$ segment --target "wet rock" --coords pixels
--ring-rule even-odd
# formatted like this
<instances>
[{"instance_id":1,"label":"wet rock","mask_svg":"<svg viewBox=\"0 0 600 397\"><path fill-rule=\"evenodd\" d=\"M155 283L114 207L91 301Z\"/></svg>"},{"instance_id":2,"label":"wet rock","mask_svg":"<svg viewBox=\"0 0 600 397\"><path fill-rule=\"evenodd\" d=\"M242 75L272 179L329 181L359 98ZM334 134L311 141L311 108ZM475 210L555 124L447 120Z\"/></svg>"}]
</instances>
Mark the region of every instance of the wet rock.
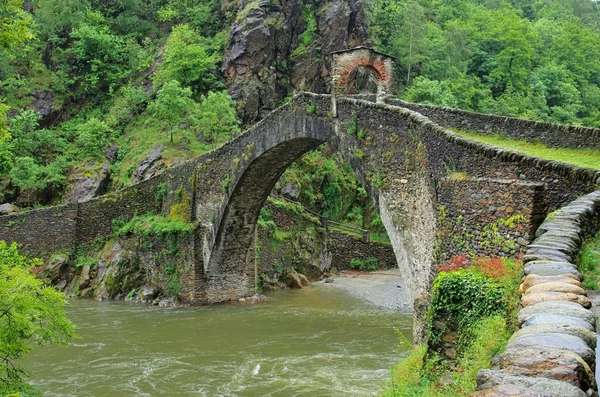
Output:
<instances>
[{"instance_id":1,"label":"wet rock","mask_svg":"<svg viewBox=\"0 0 600 397\"><path fill-rule=\"evenodd\" d=\"M536 293L541 292L554 292L569 293L579 295L586 295L585 291L582 287L569 282L548 282L544 283L541 283L534 285L527 289L526 294ZM576 280L570 280L574 282Z\"/></svg>"},{"instance_id":2,"label":"wet rock","mask_svg":"<svg viewBox=\"0 0 600 397\"><path fill-rule=\"evenodd\" d=\"M567 382L585 391L592 389L596 386L593 372L590 367L581 357L574 353L565 350L557 349L549 349L539 350L532 348L524 349L508 349L500 356L500 368L504 372L512 375L534 377L542 377Z\"/></svg>"},{"instance_id":3,"label":"wet rock","mask_svg":"<svg viewBox=\"0 0 600 397\"><path fill-rule=\"evenodd\" d=\"M297 272L293 269L287 272L285 279L285 284L290 288L301 288L310 284L309 280L302 274Z\"/></svg>"},{"instance_id":4,"label":"wet rock","mask_svg":"<svg viewBox=\"0 0 600 397\"><path fill-rule=\"evenodd\" d=\"M595 349L596 345L596 333L585 328L569 324L539 324L522 328L513 335L513 339L525 335L557 333L575 336L583 340L590 348Z\"/></svg>"},{"instance_id":5,"label":"wet rock","mask_svg":"<svg viewBox=\"0 0 600 397\"><path fill-rule=\"evenodd\" d=\"M58 281L61 280L64 274L68 269L68 256L64 254L59 254L53 256L47 266L46 271L47 277L51 280L52 284L57 284Z\"/></svg>"},{"instance_id":6,"label":"wet rock","mask_svg":"<svg viewBox=\"0 0 600 397\"><path fill-rule=\"evenodd\" d=\"M546 333L544 334L533 334L513 335L509 341L507 349L514 349L535 348L540 349L551 348L567 350L579 355L585 361L590 365L594 363L595 359L594 351L579 337L571 335L559 333Z\"/></svg>"},{"instance_id":7,"label":"wet rock","mask_svg":"<svg viewBox=\"0 0 600 397\"><path fill-rule=\"evenodd\" d=\"M526 307L534 305L541 302L554 301L565 301L578 303L585 308L588 309L592 306L590 299L584 296L572 293L550 292L536 292L534 293L528 293L524 295L521 299L520 303L522 307Z\"/></svg>"},{"instance_id":8,"label":"wet rock","mask_svg":"<svg viewBox=\"0 0 600 397\"><path fill-rule=\"evenodd\" d=\"M156 292L154 288L150 287L144 287L141 291L141 293L140 294L142 299L146 301L155 299L156 293Z\"/></svg>"},{"instance_id":9,"label":"wet rock","mask_svg":"<svg viewBox=\"0 0 600 397\"><path fill-rule=\"evenodd\" d=\"M566 262L539 261L535 261L527 264L524 269L524 275L535 274L541 276L558 276L562 275L571 274L577 277L581 280L583 280L583 275L577 270L573 264Z\"/></svg>"},{"instance_id":10,"label":"wet rock","mask_svg":"<svg viewBox=\"0 0 600 397\"><path fill-rule=\"evenodd\" d=\"M89 265L85 265L82 269L79 279L80 280L79 285L80 290L81 290L89 286L90 282L90 274L91 268Z\"/></svg>"},{"instance_id":11,"label":"wet rock","mask_svg":"<svg viewBox=\"0 0 600 397\"><path fill-rule=\"evenodd\" d=\"M595 326L595 315L590 311L585 309L579 304L571 302L566 302L552 301L550 302L544 302L521 309L517 316L517 325L520 325L535 315L544 314L560 315L574 317L583 320L591 325Z\"/></svg>"},{"instance_id":12,"label":"wet rock","mask_svg":"<svg viewBox=\"0 0 600 397\"><path fill-rule=\"evenodd\" d=\"M160 299L157 304L160 307L165 307L163 308L170 307L177 307L182 306L176 297L165 297L167 298Z\"/></svg>"},{"instance_id":13,"label":"wet rock","mask_svg":"<svg viewBox=\"0 0 600 397\"><path fill-rule=\"evenodd\" d=\"M488 389L475 392L471 394L471 397L538 397L549 397L550 395L543 392L537 391L532 391L526 387L511 385L501 384Z\"/></svg>"},{"instance_id":14,"label":"wet rock","mask_svg":"<svg viewBox=\"0 0 600 397\"><path fill-rule=\"evenodd\" d=\"M105 161L101 163L90 162L86 163L84 167L77 169L68 177L69 189L66 194L66 197L69 202L85 202L92 198L100 195L104 193L109 182L109 163Z\"/></svg>"},{"instance_id":15,"label":"wet rock","mask_svg":"<svg viewBox=\"0 0 600 397\"><path fill-rule=\"evenodd\" d=\"M162 168L162 162L159 162L162 158L163 145L156 145L141 162L135 171L133 181L135 183L148 179L157 174Z\"/></svg>"},{"instance_id":16,"label":"wet rock","mask_svg":"<svg viewBox=\"0 0 600 397\"><path fill-rule=\"evenodd\" d=\"M581 283L579 279L574 275L570 274L555 276L542 276L535 274L528 274L523 281L520 286L520 292L523 293L527 291L532 287L544 284L550 284L555 283L568 284L574 286L581 287Z\"/></svg>"},{"instance_id":17,"label":"wet rock","mask_svg":"<svg viewBox=\"0 0 600 397\"><path fill-rule=\"evenodd\" d=\"M115 142L106 149L105 154L106 159L111 163L113 163L117 160L118 150L118 146Z\"/></svg>"},{"instance_id":18,"label":"wet rock","mask_svg":"<svg viewBox=\"0 0 600 397\"><path fill-rule=\"evenodd\" d=\"M10 203L0 204L0 216L15 213L19 211L19 207L18 207L15 205Z\"/></svg>"},{"instance_id":19,"label":"wet rock","mask_svg":"<svg viewBox=\"0 0 600 397\"><path fill-rule=\"evenodd\" d=\"M526 393L539 393L540 396L559 397L588 397L581 389L566 382L550 379L511 375L497 370L480 370L477 375L477 389L482 390L491 388L502 385L507 385L519 387L524 389ZM532 396L537 394L528 394Z\"/></svg>"},{"instance_id":20,"label":"wet rock","mask_svg":"<svg viewBox=\"0 0 600 397\"><path fill-rule=\"evenodd\" d=\"M520 326L524 328L535 325L542 324L565 324L572 325L577 327L584 328L590 331L595 331L595 327L589 323L579 318L564 315L550 314L537 314L532 316Z\"/></svg>"}]
</instances>

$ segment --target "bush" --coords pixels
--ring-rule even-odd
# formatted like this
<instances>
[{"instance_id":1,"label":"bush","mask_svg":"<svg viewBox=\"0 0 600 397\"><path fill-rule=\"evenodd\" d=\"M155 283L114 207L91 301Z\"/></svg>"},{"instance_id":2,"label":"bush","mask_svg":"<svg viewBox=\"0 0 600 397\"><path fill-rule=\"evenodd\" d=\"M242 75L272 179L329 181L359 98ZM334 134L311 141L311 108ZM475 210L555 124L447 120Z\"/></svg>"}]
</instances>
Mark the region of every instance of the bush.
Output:
<instances>
[{"instance_id":1,"label":"bush","mask_svg":"<svg viewBox=\"0 0 600 397\"><path fill-rule=\"evenodd\" d=\"M0 363L0 395L34 395L39 393L25 381L26 370L17 363L32 348L32 344L42 345L46 344L65 345L69 339L75 335L74 326L67 318L64 310L65 300L64 295L52 287L47 287L30 273L30 268L39 266L43 263L37 259L29 259L18 252L17 244L7 245L5 241L0 241L0 355L4 358Z\"/></svg>"}]
</instances>

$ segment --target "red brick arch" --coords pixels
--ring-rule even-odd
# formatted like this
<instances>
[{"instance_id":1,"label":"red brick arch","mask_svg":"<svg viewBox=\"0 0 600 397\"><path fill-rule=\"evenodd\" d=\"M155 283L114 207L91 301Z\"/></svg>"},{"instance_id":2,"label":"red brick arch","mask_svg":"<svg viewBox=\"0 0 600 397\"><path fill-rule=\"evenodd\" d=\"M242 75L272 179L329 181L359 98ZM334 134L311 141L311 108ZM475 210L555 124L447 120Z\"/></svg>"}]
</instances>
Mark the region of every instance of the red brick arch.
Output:
<instances>
[{"instance_id":1,"label":"red brick arch","mask_svg":"<svg viewBox=\"0 0 600 397\"><path fill-rule=\"evenodd\" d=\"M366 68L372 71L376 79L379 84L386 84L389 78L389 74L384 64L381 60L373 60L364 56L363 58L359 58L354 61L346 66L340 73L341 77L339 81L340 84L344 85L348 83L348 78L352 72L361 67Z\"/></svg>"}]
</instances>

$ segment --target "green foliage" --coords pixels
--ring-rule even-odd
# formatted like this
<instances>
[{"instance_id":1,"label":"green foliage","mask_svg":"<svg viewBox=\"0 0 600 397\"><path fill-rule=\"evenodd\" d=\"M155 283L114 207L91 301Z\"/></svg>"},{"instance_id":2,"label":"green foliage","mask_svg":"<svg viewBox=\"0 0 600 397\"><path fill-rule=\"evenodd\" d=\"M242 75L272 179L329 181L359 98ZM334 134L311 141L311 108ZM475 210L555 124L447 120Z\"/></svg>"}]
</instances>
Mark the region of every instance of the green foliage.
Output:
<instances>
[{"instance_id":1,"label":"green foliage","mask_svg":"<svg viewBox=\"0 0 600 397\"><path fill-rule=\"evenodd\" d=\"M600 169L600 150L584 149L551 148L541 143L532 143L525 141L512 139L497 135L483 135L472 132L455 130L459 134L475 140L496 146L514 150L526 154L550 160L560 161L587 168Z\"/></svg>"},{"instance_id":2,"label":"green foliage","mask_svg":"<svg viewBox=\"0 0 600 397\"><path fill-rule=\"evenodd\" d=\"M582 284L584 288L594 290L600 290L600 267L598 266L600 263L600 234L597 235L583 243L577 258L578 268L584 276Z\"/></svg>"},{"instance_id":3,"label":"green foliage","mask_svg":"<svg viewBox=\"0 0 600 397\"><path fill-rule=\"evenodd\" d=\"M120 226L122 222L114 223L113 221L113 233L117 236L131 235L145 237L153 237L151 236L161 237L171 235L186 234L192 232L192 225L179 219L174 219L152 214L148 214L141 216L137 216Z\"/></svg>"},{"instance_id":4,"label":"green foliage","mask_svg":"<svg viewBox=\"0 0 600 397\"><path fill-rule=\"evenodd\" d=\"M534 5L530 2L482 2L463 0L448 2L437 0L426 2L415 0L403 0L392 2L385 0L373 0L371 12L371 31L379 49L396 56L400 91L408 100L449 106L489 113L514 116L545 121L593 126L599 126L600 72L600 16L593 1L565 2L541 2Z\"/></svg>"},{"instance_id":5,"label":"green foliage","mask_svg":"<svg viewBox=\"0 0 600 397\"><path fill-rule=\"evenodd\" d=\"M28 372L19 364L27 352L31 351L34 345L65 345L69 339L75 335L74 326L67 318L64 310L65 300L64 295L53 288L46 286L29 272L29 268L42 265L41 261L37 259L29 259L19 253L16 243L9 245L0 240L0 353L3 358L0 364L0 395L39 395L38 391L28 384L24 378Z\"/></svg>"},{"instance_id":6,"label":"green foliage","mask_svg":"<svg viewBox=\"0 0 600 397\"><path fill-rule=\"evenodd\" d=\"M220 138L230 139L236 136L240 131L239 126L240 122L237 118L234 101L231 98L225 91L219 92L214 92L210 91L206 97L202 96L200 106L196 115L194 130L202 133L207 140L211 142L215 142Z\"/></svg>"},{"instance_id":7,"label":"green foliage","mask_svg":"<svg viewBox=\"0 0 600 397\"><path fill-rule=\"evenodd\" d=\"M176 264L170 263L162 266L162 273L167 277L166 292L167 296L172 296L176 297L181 293L182 287L179 280L179 270Z\"/></svg>"},{"instance_id":8,"label":"green foliage","mask_svg":"<svg viewBox=\"0 0 600 397\"><path fill-rule=\"evenodd\" d=\"M111 133L111 129L103 122L95 118L91 118L83 124L79 126L78 131L77 145L78 145L80 151L80 155L85 158L87 157L98 158L102 157L108 144Z\"/></svg>"},{"instance_id":9,"label":"green foliage","mask_svg":"<svg viewBox=\"0 0 600 397\"><path fill-rule=\"evenodd\" d=\"M168 187L167 183L161 183L157 185L157 187L155 196L155 200L157 204L161 205L163 202L168 193Z\"/></svg>"},{"instance_id":10,"label":"green foliage","mask_svg":"<svg viewBox=\"0 0 600 397\"><path fill-rule=\"evenodd\" d=\"M427 345L421 345L414 347L409 356L392 368L391 379L389 384L381 395L383 397L413 397L417 396L440 397L451 395L462 397L470 396L476 389L476 374L481 369L493 367L493 360L504 348L510 336L506 326L505 319L501 316L490 316L477 321L469 330L470 336L461 355L452 366L443 366L433 357L427 355ZM442 376L450 381L436 382Z\"/></svg>"},{"instance_id":11,"label":"green foliage","mask_svg":"<svg viewBox=\"0 0 600 397\"><path fill-rule=\"evenodd\" d=\"M298 44L296 48L291 55L291 59L296 59L305 56L309 51L314 41L314 36L317 30L316 18L311 4L306 4L302 10L302 18L306 25L306 29L298 37Z\"/></svg>"},{"instance_id":12,"label":"green foliage","mask_svg":"<svg viewBox=\"0 0 600 397\"><path fill-rule=\"evenodd\" d=\"M213 73L217 68L217 63L219 59L219 55L200 34L187 24L175 26L166 45L163 56L163 62L158 69L154 77L154 86L158 88L169 81L176 80L183 86L190 87L196 95L209 90L222 87Z\"/></svg>"},{"instance_id":13,"label":"green foliage","mask_svg":"<svg viewBox=\"0 0 600 397\"><path fill-rule=\"evenodd\" d=\"M148 107L148 111L160 120L164 121L171 125L170 132L170 142L173 142L173 136L180 128L180 124L183 123L189 113L197 110L197 103L191 98L192 92L190 88L183 88L177 80L170 80L164 84L158 92L155 100Z\"/></svg>"},{"instance_id":14,"label":"green foliage","mask_svg":"<svg viewBox=\"0 0 600 397\"><path fill-rule=\"evenodd\" d=\"M364 261L357 258L352 258L349 265L350 268L356 270L361 270L376 271L378 268L378 259L375 257L367 257Z\"/></svg>"},{"instance_id":15,"label":"green foliage","mask_svg":"<svg viewBox=\"0 0 600 397\"><path fill-rule=\"evenodd\" d=\"M437 313L445 313L450 321L458 325L459 329L466 329L482 318L496 315L507 316L507 303L504 299L505 293L505 286L497 281L486 277L485 275L476 270L467 269L454 272L442 272L436 278L433 285L431 303L428 310L428 317L430 321L430 336L433 341L439 341L441 337L438 330L431 325Z\"/></svg>"}]
</instances>

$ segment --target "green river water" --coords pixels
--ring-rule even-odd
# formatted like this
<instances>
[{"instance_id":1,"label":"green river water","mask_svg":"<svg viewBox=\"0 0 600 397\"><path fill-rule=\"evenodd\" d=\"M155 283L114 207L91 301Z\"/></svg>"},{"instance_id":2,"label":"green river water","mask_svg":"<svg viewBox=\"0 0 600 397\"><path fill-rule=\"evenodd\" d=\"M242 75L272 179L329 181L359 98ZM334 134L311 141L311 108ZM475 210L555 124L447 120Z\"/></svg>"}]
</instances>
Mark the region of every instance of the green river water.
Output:
<instances>
[{"instance_id":1,"label":"green river water","mask_svg":"<svg viewBox=\"0 0 600 397\"><path fill-rule=\"evenodd\" d=\"M331 286L319 284L300 290L288 290L269 293L272 301L251 306L233 304L171 309L119 302L70 301L68 315L78 326L79 336L68 348L50 347L35 348L25 365L31 370L33 382L42 388L45 396L298 396L375 396L389 377L389 368L408 352L398 350L398 339L394 327L411 338L412 315L377 307L357 299Z\"/></svg>"}]
</instances>

